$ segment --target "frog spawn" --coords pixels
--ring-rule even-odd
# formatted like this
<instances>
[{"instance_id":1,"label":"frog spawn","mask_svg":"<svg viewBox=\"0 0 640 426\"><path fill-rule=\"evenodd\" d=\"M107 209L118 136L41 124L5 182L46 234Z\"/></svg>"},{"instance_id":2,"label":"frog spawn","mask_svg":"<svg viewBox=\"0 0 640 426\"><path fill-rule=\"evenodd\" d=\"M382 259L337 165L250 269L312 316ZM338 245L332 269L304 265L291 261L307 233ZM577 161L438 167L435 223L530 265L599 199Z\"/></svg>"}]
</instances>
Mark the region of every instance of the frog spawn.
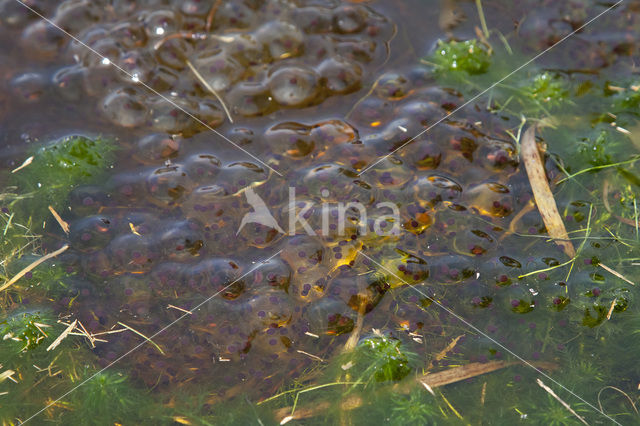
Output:
<instances>
[{"instance_id":1,"label":"frog spawn","mask_svg":"<svg viewBox=\"0 0 640 426\"><path fill-rule=\"evenodd\" d=\"M103 116L114 124L125 127L144 127L152 130L190 135L203 131L206 127L191 118L190 114L213 128L223 122L224 113L211 88L232 106L231 114L242 116L262 115L279 109L319 104L327 97L349 93L359 88L364 74L382 62L386 54L385 44L392 38L392 25L385 18L363 5L337 6L330 2L314 2L312 6L290 2L237 2L221 5L209 23L209 5L198 1L159 6L152 2L141 2L125 7L109 7L110 20L98 22L107 4L77 0L69 0L50 13L52 21L104 56L100 58L78 43L71 42L48 23L37 21L27 25L21 38L26 48L50 55L66 46L68 56L77 58L78 65L64 69L56 81L58 90L66 97L76 97L78 89L96 98ZM24 75L14 84L25 99L36 96L42 85ZM163 106L167 101L141 87L138 82L143 82L179 107ZM128 75L123 75L109 67L111 62L120 65ZM207 87L190 71L189 62L206 82ZM13 21L28 18L19 13L6 19Z\"/></svg>"}]
</instances>

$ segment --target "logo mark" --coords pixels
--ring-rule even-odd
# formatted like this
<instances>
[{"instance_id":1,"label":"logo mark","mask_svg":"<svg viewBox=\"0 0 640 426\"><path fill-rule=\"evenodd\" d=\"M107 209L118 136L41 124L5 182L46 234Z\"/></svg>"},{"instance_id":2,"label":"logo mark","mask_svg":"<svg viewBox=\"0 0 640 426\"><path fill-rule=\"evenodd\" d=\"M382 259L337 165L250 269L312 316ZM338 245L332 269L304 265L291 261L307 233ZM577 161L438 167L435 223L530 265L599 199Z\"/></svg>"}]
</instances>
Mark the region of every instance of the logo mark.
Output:
<instances>
[{"instance_id":1,"label":"logo mark","mask_svg":"<svg viewBox=\"0 0 640 426\"><path fill-rule=\"evenodd\" d=\"M285 231L280 226L270 212L262 198L250 187L245 191L247 201L254 211L245 214L242 220L236 235L238 235L245 225L249 223L255 223L272 228L285 235Z\"/></svg>"}]
</instances>

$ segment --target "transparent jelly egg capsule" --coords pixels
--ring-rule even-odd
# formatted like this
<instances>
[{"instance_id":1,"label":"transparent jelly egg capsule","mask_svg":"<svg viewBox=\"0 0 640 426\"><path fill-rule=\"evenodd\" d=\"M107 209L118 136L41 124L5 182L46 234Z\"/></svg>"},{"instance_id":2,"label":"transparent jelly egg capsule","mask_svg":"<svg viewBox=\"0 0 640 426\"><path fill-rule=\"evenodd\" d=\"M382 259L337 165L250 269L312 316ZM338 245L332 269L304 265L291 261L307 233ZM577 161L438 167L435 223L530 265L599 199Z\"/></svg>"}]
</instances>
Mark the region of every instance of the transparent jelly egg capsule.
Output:
<instances>
[{"instance_id":1,"label":"transparent jelly egg capsule","mask_svg":"<svg viewBox=\"0 0 640 426\"><path fill-rule=\"evenodd\" d=\"M199 185L213 184L216 180L216 178L220 171L221 167L221 162L214 154L202 153L200 154L195 154L189 157L185 161L184 166L192 180Z\"/></svg>"},{"instance_id":2,"label":"transparent jelly egg capsule","mask_svg":"<svg viewBox=\"0 0 640 426\"><path fill-rule=\"evenodd\" d=\"M425 280L429 277L430 268L426 260L414 254L396 248L393 252L385 256L381 262L383 266L379 272L384 274L389 285L393 288L408 284L413 284L421 282ZM386 271L394 272L392 274Z\"/></svg>"},{"instance_id":3,"label":"transparent jelly egg capsule","mask_svg":"<svg viewBox=\"0 0 640 426\"><path fill-rule=\"evenodd\" d=\"M173 262L161 262L154 267L147 278L147 285L152 292L162 297L167 297L174 298L184 296L187 289L184 279L185 269L189 266L183 263Z\"/></svg>"},{"instance_id":4,"label":"transparent jelly egg capsule","mask_svg":"<svg viewBox=\"0 0 640 426\"><path fill-rule=\"evenodd\" d=\"M490 140L480 146L478 154L478 158L485 169L496 172L506 171L511 172L515 171L519 163L518 154L513 144L509 142L496 140Z\"/></svg>"},{"instance_id":5,"label":"transparent jelly egg capsule","mask_svg":"<svg viewBox=\"0 0 640 426\"><path fill-rule=\"evenodd\" d=\"M471 226L467 226L462 232L456 232L453 242L455 250L462 254L473 256L480 256L492 250L497 244L496 238L490 233L490 229L485 230L481 229L469 229Z\"/></svg>"},{"instance_id":6,"label":"transparent jelly egg capsule","mask_svg":"<svg viewBox=\"0 0 640 426\"><path fill-rule=\"evenodd\" d=\"M346 94L358 90L361 86L362 75L363 73L362 68L357 64L338 57L336 58L330 58L324 61L319 65L318 69L321 76L321 83L331 94Z\"/></svg>"},{"instance_id":7,"label":"transparent jelly egg capsule","mask_svg":"<svg viewBox=\"0 0 640 426\"><path fill-rule=\"evenodd\" d=\"M141 16L148 37L152 39L158 39L175 32L180 28L181 22L180 16L171 10L154 10L152 11L143 13Z\"/></svg>"},{"instance_id":8,"label":"transparent jelly egg capsule","mask_svg":"<svg viewBox=\"0 0 640 426\"><path fill-rule=\"evenodd\" d=\"M147 196L147 191L144 178L138 173L120 173L111 177L107 183L107 187L115 204L128 204L140 201Z\"/></svg>"},{"instance_id":9,"label":"transparent jelly egg capsule","mask_svg":"<svg viewBox=\"0 0 640 426\"><path fill-rule=\"evenodd\" d=\"M151 200L162 205L174 205L182 201L190 193L194 186L184 167L176 164L172 164L154 170L147 176L147 186Z\"/></svg>"},{"instance_id":10,"label":"transparent jelly egg capsule","mask_svg":"<svg viewBox=\"0 0 640 426\"><path fill-rule=\"evenodd\" d=\"M313 302L303 308L302 313L303 317L307 324L310 332L317 335L333 335L335 336L351 332L355 324L356 315L352 309L341 300L333 296L329 296Z\"/></svg>"},{"instance_id":11,"label":"transparent jelly egg capsule","mask_svg":"<svg viewBox=\"0 0 640 426\"><path fill-rule=\"evenodd\" d=\"M200 224L193 220L183 220L183 221L168 223L169 229L160 235L159 242L163 255L171 260L186 261L191 260L205 253L204 244L205 237L203 228Z\"/></svg>"},{"instance_id":12,"label":"transparent jelly egg capsule","mask_svg":"<svg viewBox=\"0 0 640 426\"><path fill-rule=\"evenodd\" d=\"M164 133L153 133L140 138L136 144L134 154L134 158L138 161L144 164L157 164L162 163L169 159L175 158L178 154L180 147L180 141L168 134Z\"/></svg>"},{"instance_id":13,"label":"transparent jelly egg capsule","mask_svg":"<svg viewBox=\"0 0 640 426\"><path fill-rule=\"evenodd\" d=\"M311 136L317 146L325 149L330 146L339 145L355 142L358 137L358 133L356 129L347 123L341 120L328 120L314 124L311 128Z\"/></svg>"},{"instance_id":14,"label":"transparent jelly egg capsule","mask_svg":"<svg viewBox=\"0 0 640 426\"><path fill-rule=\"evenodd\" d=\"M120 235L110 242L108 249L109 254L113 260L117 273L128 272L137 273L141 273L150 271L158 257L156 242L153 238L145 236L128 233L130 234Z\"/></svg>"},{"instance_id":15,"label":"transparent jelly egg capsule","mask_svg":"<svg viewBox=\"0 0 640 426\"><path fill-rule=\"evenodd\" d=\"M360 178L356 172L351 169L335 164L326 163L312 168L306 171L302 180L306 194L328 200L347 202L359 202L367 205L371 203L373 196L370 185Z\"/></svg>"},{"instance_id":16,"label":"transparent jelly egg capsule","mask_svg":"<svg viewBox=\"0 0 640 426\"><path fill-rule=\"evenodd\" d=\"M197 116L198 106L195 101L176 97L171 97L171 104L164 99L158 98L150 98L148 102L151 112L150 117L151 127L156 131L171 134L180 134L187 136L198 133L202 130L202 126L191 117Z\"/></svg>"},{"instance_id":17,"label":"transparent jelly egg capsule","mask_svg":"<svg viewBox=\"0 0 640 426\"><path fill-rule=\"evenodd\" d=\"M95 251L104 248L111 240L114 236L114 223L111 217L104 215L96 215L87 217L71 223L70 230L70 240L73 248L82 251Z\"/></svg>"},{"instance_id":18,"label":"transparent jelly egg capsule","mask_svg":"<svg viewBox=\"0 0 640 426\"><path fill-rule=\"evenodd\" d=\"M143 47L147 44L148 39L147 34L144 28L140 23L125 22L116 25L112 28L109 35L117 41L117 43L125 49L133 49Z\"/></svg>"},{"instance_id":19,"label":"transparent jelly egg capsule","mask_svg":"<svg viewBox=\"0 0 640 426\"><path fill-rule=\"evenodd\" d=\"M460 200L462 193L462 186L451 178L443 174L432 174L432 175L419 178L410 184L410 189L413 193L417 202L422 206L428 209L435 209L440 206L447 206L452 203L456 203Z\"/></svg>"},{"instance_id":20,"label":"transparent jelly egg capsule","mask_svg":"<svg viewBox=\"0 0 640 426\"><path fill-rule=\"evenodd\" d=\"M385 74L378 79L375 91L378 97L384 99L393 100L393 101L402 99L410 95L413 90L413 86L407 77L398 73L393 72Z\"/></svg>"},{"instance_id":21,"label":"transparent jelly egg capsule","mask_svg":"<svg viewBox=\"0 0 640 426\"><path fill-rule=\"evenodd\" d=\"M60 68L52 77L52 82L58 94L62 96L65 100L76 101L85 96L83 86L84 76L86 69L80 65L74 65L72 66Z\"/></svg>"},{"instance_id":22,"label":"transparent jelly egg capsule","mask_svg":"<svg viewBox=\"0 0 640 426\"><path fill-rule=\"evenodd\" d=\"M371 271L355 276L340 276L333 280L331 284L331 292L344 301L345 304L355 312L369 313L377 306L391 286L384 274L378 272Z\"/></svg>"},{"instance_id":23,"label":"transparent jelly egg capsule","mask_svg":"<svg viewBox=\"0 0 640 426\"><path fill-rule=\"evenodd\" d=\"M350 118L350 122L356 123L361 132L364 132L363 128L367 129L371 132L376 132L383 128L389 120L389 117L393 117L394 105L392 102L377 97L369 96L355 106Z\"/></svg>"},{"instance_id":24,"label":"transparent jelly egg capsule","mask_svg":"<svg viewBox=\"0 0 640 426\"><path fill-rule=\"evenodd\" d=\"M294 341L288 336L289 332L288 327L273 327L265 330L257 332L251 341L251 350L255 352L273 355L284 354L288 353L289 349L294 347Z\"/></svg>"},{"instance_id":25,"label":"transparent jelly egg capsule","mask_svg":"<svg viewBox=\"0 0 640 426\"><path fill-rule=\"evenodd\" d=\"M43 75L38 73L28 72L17 75L11 79L10 84L13 93L18 100L27 103L38 101L46 91L47 87L47 82Z\"/></svg>"},{"instance_id":26,"label":"transparent jelly egg capsule","mask_svg":"<svg viewBox=\"0 0 640 426\"><path fill-rule=\"evenodd\" d=\"M95 278L101 279L106 278L116 273L115 266L110 254L106 251L97 251L82 257L80 261L82 269L84 273Z\"/></svg>"},{"instance_id":27,"label":"transparent jelly egg capsule","mask_svg":"<svg viewBox=\"0 0 640 426\"><path fill-rule=\"evenodd\" d=\"M266 114L274 109L275 104L267 86L261 82L240 82L231 89L226 97L228 103L231 107L233 114L237 114L248 117L262 115Z\"/></svg>"},{"instance_id":28,"label":"transparent jelly egg capsule","mask_svg":"<svg viewBox=\"0 0 640 426\"><path fill-rule=\"evenodd\" d=\"M100 209L107 206L111 201L109 196L104 188L98 186L82 185L73 189L69 195L69 203L72 213L78 217L86 216L98 213Z\"/></svg>"},{"instance_id":29,"label":"transparent jelly egg capsule","mask_svg":"<svg viewBox=\"0 0 640 426\"><path fill-rule=\"evenodd\" d=\"M207 258L189 268L185 273L185 279L187 287L193 291L210 295L219 292L220 297L231 300L237 298L243 294L245 290L245 280L241 276L242 269L240 265L233 260L226 258Z\"/></svg>"},{"instance_id":30,"label":"transparent jelly egg capsule","mask_svg":"<svg viewBox=\"0 0 640 426\"><path fill-rule=\"evenodd\" d=\"M57 25L69 33L76 34L86 28L90 27L101 18L101 7L94 3L79 1L68 1L60 3L52 20Z\"/></svg>"},{"instance_id":31,"label":"transparent jelly egg capsule","mask_svg":"<svg viewBox=\"0 0 640 426\"><path fill-rule=\"evenodd\" d=\"M242 75L243 70L240 64L225 51L217 49L209 51L199 52L190 59L194 66L209 85L212 88L217 92L224 91L230 88ZM208 93L208 89L203 87L202 90Z\"/></svg>"},{"instance_id":32,"label":"transparent jelly egg capsule","mask_svg":"<svg viewBox=\"0 0 640 426\"><path fill-rule=\"evenodd\" d=\"M380 50L376 59L376 51L378 46L376 42L370 40L353 38L336 43L335 48L336 54L343 57L348 60L359 62L365 64L382 58L382 53Z\"/></svg>"},{"instance_id":33,"label":"transparent jelly egg capsule","mask_svg":"<svg viewBox=\"0 0 640 426\"><path fill-rule=\"evenodd\" d=\"M225 190L227 195L234 195L248 187L254 188L265 183L269 176L269 172L259 165L253 162L245 161L243 162L236 162L229 164L221 169L218 182Z\"/></svg>"},{"instance_id":34,"label":"transparent jelly egg capsule","mask_svg":"<svg viewBox=\"0 0 640 426\"><path fill-rule=\"evenodd\" d=\"M180 71L187 68L186 62L193 52L193 45L188 41L183 38L172 38L161 43L157 43L154 47L157 60L162 64L176 70Z\"/></svg>"},{"instance_id":35,"label":"transparent jelly egg capsule","mask_svg":"<svg viewBox=\"0 0 640 426\"><path fill-rule=\"evenodd\" d=\"M326 9L321 7L301 7L293 9L292 13L292 18L303 31L308 34L329 33L332 29L332 18L330 14L328 14Z\"/></svg>"},{"instance_id":36,"label":"transparent jelly egg capsule","mask_svg":"<svg viewBox=\"0 0 640 426\"><path fill-rule=\"evenodd\" d=\"M316 102L319 91L319 87L318 76L313 69L301 66L287 66L279 69L270 75L269 80L269 89L275 101L281 105L289 107L298 106L296 107L306 106Z\"/></svg>"},{"instance_id":37,"label":"transparent jelly egg capsule","mask_svg":"<svg viewBox=\"0 0 640 426\"><path fill-rule=\"evenodd\" d=\"M139 92L133 88L129 87L121 87L108 94L104 99L102 103L102 110L106 117L115 124L124 127L138 127L144 125L148 118L149 112Z\"/></svg>"},{"instance_id":38,"label":"transparent jelly egg capsule","mask_svg":"<svg viewBox=\"0 0 640 426\"><path fill-rule=\"evenodd\" d=\"M466 204L469 208L475 209L479 214L497 217L505 217L510 215L513 211L514 200L509 187L500 183L494 182L488 182L470 187L466 190L464 199Z\"/></svg>"},{"instance_id":39,"label":"transparent jelly egg capsule","mask_svg":"<svg viewBox=\"0 0 640 426\"><path fill-rule=\"evenodd\" d=\"M404 146L399 154L406 162L419 170L432 170L437 169L441 162L443 157L442 148L437 144L426 138L421 137Z\"/></svg>"},{"instance_id":40,"label":"transparent jelly egg capsule","mask_svg":"<svg viewBox=\"0 0 640 426\"><path fill-rule=\"evenodd\" d=\"M428 127L444 117L446 113L435 102L419 100L405 102L398 108L397 113L402 117L408 118L411 121L418 123L424 127Z\"/></svg>"},{"instance_id":41,"label":"transparent jelly egg capsule","mask_svg":"<svg viewBox=\"0 0 640 426\"><path fill-rule=\"evenodd\" d=\"M264 262L255 268L246 280L250 288L256 291L262 291L259 289L270 288L276 288L281 290L287 292L292 279L292 271L289 265L283 260L278 257L276 257Z\"/></svg>"},{"instance_id":42,"label":"transparent jelly egg capsule","mask_svg":"<svg viewBox=\"0 0 640 426\"><path fill-rule=\"evenodd\" d=\"M224 188L218 185L213 184L198 187L186 198L182 206L183 211L187 217L194 218L207 225L217 225L222 226L224 216L231 214L234 208L233 203L237 203L236 210L240 205L240 201L233 197L228 197Z\"/></svg>"},{"instance_id":43,"label":"transparent jelly egg capsule","mask_svg":"<svg viewBox=\"0 0 640 426\"><path fill-rule=\"evenodd\" d=\"M293 158L301 158L312 154L316 148L313 138L311 136L311 127L301 123L291 122L283 122L275 125L265 131L265 139L273 151L280 153Z\"/></svg>"},{"instance_id":44,"label":"transparent jelly egg capsule","mask_svg":"<svg viewBox=\"0 0 640 426\"><path fill-rule=\"evenodd\" d=\"M402 228L412 233L417 235L421 234L433 224L434 220L434 212L430 209L425 208L417 203L411 203L404 206L401 211L402 221Z\"/></svg>"},{"instance_id":45,"label":"transparent jelly egg capsule","mask_svg":"<svg viewBox=\"0 0 640 426\"><path fill-rule=\"evenodd\" d=\"M352 142L331 146L326 153L326 157L336 163L359 172L368 165L379 159L373 147L363 144L360 140L355 140Z\"/></svg>"},{"instance_id":46,"label":"transparent jelly egg capsule","mask_svg":"<svg viewBox=\"0 0 640 426\"><path fill-rule=\"evenodd\" d=\"M150 71L149 76L146 82L151 88L159 92L167 92L176 87L178 83L179 77L178 73L170 68L165 66L160 65L155 67L154 69Z\"/></svg>"},{"instance_id":47,"label":"transparent jelly egg capsule","mask_svg":"<svg viewBox=\"0 0 640 426\"><path fill-rule=\"evenodd\" d=\"M393 155L382 159L373 167L367 171L367 180L379 188L397 188L402 186L408 182L413 176L411 169L404 164L403 160Z\"/></svg>"},{"instance_id":48,"label":"transparent jelly egg capsule","mask_svg":"<svg viewBox=\"0 0 640 426\"><path fill-rule=\"evenodd\" d=\"M191 16L202 17L206 16L210 9L211 5L206 2L204 2L197 0L185 0L176 2L180 12L186 16Z\"/></svg>"},{"instance_id":49,"label":"transparent jelly egg capsule","mask_svg":"<svg viewBox=\"0 0 640 426\"><path fill-rule=\"evenodd\" d=\"M27 48L29 53L34 55L51 57L61 50L61 48L69 42L68 37L53 25L41 20L39 20L28 25L22 34L22 44Z\"/></svg>"},{"instance_id":50,"label":"transparent jelly egg capsule","mask_svg":"<svg viewBox=\"0 0 640 426\"><path fill-rule=\"evenodd\" d=\"M294 308L293 303L288 294L281 290L276 288L263 288L255 291L246 302L249 308L249 314L245 316L245 320L249 321L256 330L263 330L268 328L281 327L285 326L292 320L294 313Z\"/></svg>"},{"instance_id":51,"label":"transparent jelly egg capsule","mask_svg":"<svg viewBox=\"0 0 640 426\"><path fill-rule=\"evenodd\" d=\"M282 253L279 256L291 267L293 271L302 274L310 270L316 269L325 259L325 249L320 238L306 235L296 235L285 240Z\"/></svg>"},{"instance_id":52,"label":"transparent jelly egg capsule","mask_svg":"<svg viewBox=\"0 0 640 426\"><path fill-rule=\"evenodd\" d=\"M434 282L445 284L454 284L463 282L467 280L475 279L477 274L477 267L473 261L467 256L453 254L451 255L443 255L430 257L431 271L431 276Z\"/></svg>"},{"instance_id":53,"label":"transparent jelly egg capsule","mask_svg":"<svg viewBox=\"0 0 640 426\"><path fill-rule=\"evenodd\" d=\"M333 16L333 28L335 32L343 34L351 34L359 32L365 28L365 11L358 5L343 5L334 9L332 14Z\"/></svg>"},{"instance_id":54,"label":"transparent jelly egg capsule","mask_svg":"<svg viewBox=\"0 0 640 426\"><path fill-rule=\"evenodd\" d=\"M255 35L258 40L264 45L273 59L277 60L301 55L304 36L298 27L293 24L279 20L274 20L266 23L256 30Z\"/></svg>"},{"instance_id":55,"label":"transparent jelly egg capsule","mask_svg":"<svg viewBox=\"0 0 640 426\"><path fill-rule=\"evenodd\" d=\"M217 11L213 23L214 28L230 28L244 29L252 27L258 22L258 17L256 11L243 2L224 2Z\"/></svg>"}]
</instances>

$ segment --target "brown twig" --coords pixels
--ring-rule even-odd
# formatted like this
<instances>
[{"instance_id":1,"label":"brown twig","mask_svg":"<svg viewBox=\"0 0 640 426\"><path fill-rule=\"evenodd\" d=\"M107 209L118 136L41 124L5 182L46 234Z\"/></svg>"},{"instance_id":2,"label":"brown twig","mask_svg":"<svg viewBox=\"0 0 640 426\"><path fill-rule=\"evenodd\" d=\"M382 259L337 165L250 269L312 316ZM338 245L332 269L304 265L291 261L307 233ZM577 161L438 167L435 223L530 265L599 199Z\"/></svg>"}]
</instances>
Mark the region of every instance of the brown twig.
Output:
<instances>
[{"instance_id":1,"label":"brown twig","mask_svg":"<svg viewBox=\"0 0 640 426\"><path fill-rule=\"evenodd\" d=\"M540 387L544 389L547 392L559 402L572 414L576 417L584 424L588 426L588 424L584 418L579 415L571 408L569 404L568 404L555 394L555 392L550 388L546 385L538 378L536 381Z\"/></svg>"},{"instance_id":2,"label":"brown twig","mask_svg":"<svg viewBox=\"0 0 640 426\"><path fill-rule=\"evenodd\" d=\"M1 286L0 287L0 291L5 290L16 282L26 274L38 266L42 263L52 258L57 256L65 251L70 247L66 244L59 249L46 255L41 257L23 269L10 280Z\"/></svg>"},{"instance_id":3,"label":"brown twig","mask_svg":"<svg viewBox=\"0 0 640 426\"><path fill-rule=\"evenodd\" d=\"M207 16L205 28L205 30L207 33L211 30L215 16L219 7L221 3L221 0L216 0L212 7L211 8Z\"/></svg>"},{"instance_id":4,"label":"brown twig","mask_svg":"<svg viewBox=\"0 0 640 426\"><path fill-rule=\"evenodd\" d=\"M50 204L48 208L51 213L54 217L62 229L66 234L70 234L69 233L70 228L68 223L61 218L60 216Z\"/></svg>"}]
</instances>

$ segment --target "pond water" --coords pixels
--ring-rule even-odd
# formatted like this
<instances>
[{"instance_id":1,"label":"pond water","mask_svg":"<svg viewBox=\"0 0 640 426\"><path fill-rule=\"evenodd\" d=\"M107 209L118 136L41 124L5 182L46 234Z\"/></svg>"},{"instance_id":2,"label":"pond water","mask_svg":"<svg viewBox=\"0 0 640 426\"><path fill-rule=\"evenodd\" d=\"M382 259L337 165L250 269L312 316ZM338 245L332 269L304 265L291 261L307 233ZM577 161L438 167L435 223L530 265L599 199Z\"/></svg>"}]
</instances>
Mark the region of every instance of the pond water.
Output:
<instances>
[{"instance_id":1,"label":"pond water","mask_svg":"<svg viewBox=\"0 0 640 426\"><path fill-rule=\"evenodd\" d=\"M640 2L422 0L343 2L329 0L49 1L1 0L0 5L0 278L0 414L3 424L517 424L633 424L638 423L640 318L636 301L640 248L637 201L640 118ZM522 158L525 131L535 127L547 180L574 252L550 238Z\"/></svg>"}]
</instances>

